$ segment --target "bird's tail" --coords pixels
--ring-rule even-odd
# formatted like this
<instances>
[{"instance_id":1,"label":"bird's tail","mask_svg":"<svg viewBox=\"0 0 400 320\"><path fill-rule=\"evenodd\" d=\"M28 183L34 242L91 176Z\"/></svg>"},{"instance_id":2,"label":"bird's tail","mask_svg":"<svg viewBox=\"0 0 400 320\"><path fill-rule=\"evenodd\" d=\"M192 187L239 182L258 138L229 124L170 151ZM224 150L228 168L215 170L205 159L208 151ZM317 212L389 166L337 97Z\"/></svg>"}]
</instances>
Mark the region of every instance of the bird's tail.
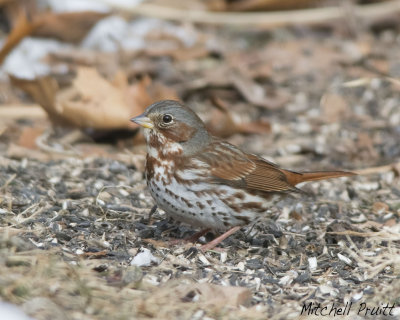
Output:
<instances>
[{"instance_id":1,"label":"bird's tail","mask_svg":"<svg viewBox=\"0 0 400 320\"><path fill-rule=\"evenodd\" d=\"M325 171L307 172L297 173L299 172L294 172L286 170L282 170L286 177L289 184L293 186L303 182L310 181L320 180L334 178L350 176L356 175L356 173L343 171Z\"/></svg>"}]
</instances>

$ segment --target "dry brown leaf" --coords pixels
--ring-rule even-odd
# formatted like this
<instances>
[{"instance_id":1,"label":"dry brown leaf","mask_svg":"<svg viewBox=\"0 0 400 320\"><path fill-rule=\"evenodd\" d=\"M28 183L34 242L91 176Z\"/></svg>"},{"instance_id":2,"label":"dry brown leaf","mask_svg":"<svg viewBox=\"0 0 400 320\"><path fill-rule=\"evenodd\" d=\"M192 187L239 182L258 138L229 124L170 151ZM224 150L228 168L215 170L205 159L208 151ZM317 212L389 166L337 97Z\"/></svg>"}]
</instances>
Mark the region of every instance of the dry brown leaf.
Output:
<instances>
[{"instance_id":1,"label":"dry brown leaf","mask_svg":"<svg viewBox=\"0 0 400 320\"><path fill-rule=\"evenodd\" d=\"M271 129L271 126L269 122L265 120L260 120L252 122L239 122L237 118L233 116L228 107L227 103L217 97L213 97L213 104L216 108L212 109L212 115L209 120L206 124L207 128L212 134L222 138L227 138L237 133L246 134L257 134L270 133Z\"/></svg>"},{"instance_id":2,"label":"dry brown leaf","mask_svg":"<svg viewBox=\"0 0 400 320\"><path fill-rule=\"evenodd\" d=\"M108 15L108 13L103 13L88 11L84 11L82 12L72 12L58 13L48 12L39 14L36 20L40 20L40 24L33 32L33 36L54 38L62 41L75 43L79 42L83 39L93 26L97 22Z\"/></svg>"},{"instance_id":3,"label":"dry brown leaf","mask_svg":"<svg viewBox=\"0 0 400 320\"><path fill-rule=\"evenodd\" d=\"M276 109L282 107L288 100L284 97L276 97L276 98L268 96L264 87L257 83L252 79L249 76L245 75L243 71L234 70L230 73L229 78L234 86L246 100L256 106L263 107L269 109Z\"/></svg>"},{"instance_id":4,"label":"dry brown leaf","mask_svg":"<svg viewBox=\"0 0 400 320\"><path fill-rule=\"evenodd\" d=\"M237 128L232 116L229 111L227 104L221 99L217 97L213 97L212 102L215 107L212 111L212 114L209 121L206 124L207 129L214 135L222 138L226 138L238 132Z\"/></svg>"},{"instance_id":5,"label":"dry brown leaf","mask_svg":"<svg viewBox=\"0 0 400 320\"><path fill-rule=\"evenodd\" d=\"M247 123L241 123L237 124L238 129L239 133L248 134L263 134L270 133L271 131L271 126L270 122L265 119L261 119L261 120L249 122Z\"/></svg>"},{"instance_id":6,"label":"dry brown leaf","mask_svg":"<svg viewBox=\"0 0 400 320\"><path fill-rule=\"evenodd\" d=\"M131 116L137 113L138 105L134 104L135 100L131 104L127 102L125 92L119 88L113 85L99 74L96 69L84 67L79 67L77 73L77 77L74 79L71 87L60 91L57 95L55 105L56 112L78 127L83 128L110 129L123 128L129 128L129 120ZM141 97L148 94L144 91L140 91L136 97Z\"/></svg>"},{"instance_id":7,"label":"dry brown leaf","mask_svg":"<svg viewBox=\"0 0 400 320\"><path fill-rule=\"evenodd\" d=\"M128 87L126 91L127 93L127 101L131 102L131 107L132 111L131 115L134 116L141 114L147 106L154 102L154 101L148 92L148 89L151 84L151 79L146 77L139 81L134 83ZM137 126L134 123L133 125Z\"/></svg>"},{"instance_id":8,"label":"dry brown leaf","mask_svg":"<svg viewBox=\"0 0 400 320\"><path fill-rule=\"evenodd\" d=\"M55 109L55 98L59 88L56 80L49 76L40 77L32 80L18 78L14 76L10 75L9 76L12 85L22 90L33 98L34 101L39 104L45 110L49 117L51 121L55 124L65 126L73 126L73 123L69 122L66 118L59 114Z\"/></svg>"},{"instance_id":9,"label":"dry brown leaf","mask_svg":"<svg viewBox=\"0 0 400 320\"><path fill-rule=\"evenodd\" d=\"M141 114L147 106L156 101L166 99L172 99L179 100L175 91L158 82L152 82L151 78L147 77L130 85L128 84L125 73L121 72L116 74L112 83L100 75L96 69L87 67L78 67L77 74L70 87L59 90L56 80L48 76L32 80L20 79L10 75L12 84L29 94L39 104L43 107L54 124L58 125L82 128L90 128L100 130L123 129L132 129L136 127L128 120L133 116Z\"/></svg>"}]
</instances>

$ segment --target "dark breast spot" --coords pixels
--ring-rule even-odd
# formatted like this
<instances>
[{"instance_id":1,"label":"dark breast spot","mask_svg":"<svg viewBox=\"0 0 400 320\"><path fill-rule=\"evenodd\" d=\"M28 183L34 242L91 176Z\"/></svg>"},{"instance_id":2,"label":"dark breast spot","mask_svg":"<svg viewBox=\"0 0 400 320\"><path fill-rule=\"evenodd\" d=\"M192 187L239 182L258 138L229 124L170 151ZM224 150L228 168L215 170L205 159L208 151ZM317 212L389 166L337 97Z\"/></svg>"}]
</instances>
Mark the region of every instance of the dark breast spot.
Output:
<instances>
[{"instance_id":1,"label":"dark breast spot","mask_svg":"<svg viewBox=\"0 0 400 320\"><path fill-rule=\"evenodd\" d=\"M249 202L245 203L242 203L241 206L244 210L249 210L256 209L256 210L260 208L261 206L262 208L262 203L260 202Z\"/></svg>"},{"instance_id":2,"label":"dark breast spot","mask_svg":"<svg viewBox=\"0 0 400 320\"><path fill-rule=\"evenodd\" d=\"M198 202L196 202L196 204L200 209L204 209L205 207L202 203Z\"/></svg>"},{"instance_id":3,"label":"dark breast spot","mask_svg":"<svg viewBox=\"0 0 400 320\"><path fill-rule=\"evenodd\" d=\"M233 196L238 199L243 200L244 200L245 196L243 192L236 192Z\"/></svg>"},{"instance_id":4,"label":"dark breast spot","mask_svg":"<svg viewBox=\"0 0 400 320\"><path fill-rule=\"evenodd\" d=\"M244 224L250 224L250 222L251 222L249 217L245 216L235 216L235 218L244 222Z\"/></svg>"}]
</instances>

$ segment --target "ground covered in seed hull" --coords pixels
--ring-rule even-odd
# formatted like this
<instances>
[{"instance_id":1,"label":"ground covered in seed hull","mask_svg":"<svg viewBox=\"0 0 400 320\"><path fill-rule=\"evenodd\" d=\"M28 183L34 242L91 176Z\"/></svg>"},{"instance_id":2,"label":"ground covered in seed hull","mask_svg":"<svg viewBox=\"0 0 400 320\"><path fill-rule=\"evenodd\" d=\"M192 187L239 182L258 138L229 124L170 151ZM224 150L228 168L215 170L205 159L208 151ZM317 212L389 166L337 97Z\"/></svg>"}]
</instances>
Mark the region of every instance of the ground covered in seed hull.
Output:
<instances>
[{"instance_id":1,"label":"ground covered in seed hull","mask_svg":"<svg viewBox=\"0 0 400 320\"><path fill-rule=\"evenodd\" d=\"M398 304L399 292L398 268L400 264L398 211L400 191L393 172L308 184L307 190L313 195L285 200L262 217L260 223L245 228L225 241L218 250L202 253L198 244L169 244L170 238L179 239L192 235L193 229L167 220L164 213L157 210L150 216L153 203L146 189L142 174L132 164L100 158L77 159L71 158L44 163L29 159L19 160L1 157L2 185L0 280L2 298L21 305L24 311L40 319L47 319L50 314L55 319L109 318L189 318L193 317L258 319L266 316L277 320L298 317L304 304L319 303L331 307L333 303L343 307L348 302L354 302L353 313L363 302L378 307L381 303ZM237 295L231 293L231 286L242 289Z\"/></svg>"},{"instance_id":2,"label":"ground covered in seed hull","mask_svg":"<svg viewBox=\"0 0 400 320\"><path fill-rule=\"evenodd\" d=\"M18 305L26 313L36 319L287 319L307 318L311 313L354 319L383 319L387 314L400 317L400 116L399 70L400 46L397 23L373 28L358 26L316 28L302 27L256 31L231 28L216 28L158 21L165 33L147 35L144 41L148 46L132 53L122 46L105 58L96 45L82 57L79 46L64 56L59 52L52 54L47 64L63 62L77 69L82 65L102 69L106 79L115 85L114 72L126 72L126 85L157 83L149 92L158 97L167 88L199 113L213 131L244 150L267 158L285 168L300 171L343 169L357 171L357 176L310 183L299 186L304 192L285 198L263 215L257 223L244 227L212 251L200 252L200 246L216 236L208 233L195 244L181 241L198 231L167 218L165 212L155 209L143 176L145 148L139 134L126 140L112 135L100 140L84 131L87 136L71 140L71 131L65 131L42 116L2 114L0 123L0 299ZM34 103L3 79L0 86L10 96L0 95L5 105L0 110L6 110L8 104ZM154 19L137 21L133 22L153 26Z\"/></svg>"}]
</instances>

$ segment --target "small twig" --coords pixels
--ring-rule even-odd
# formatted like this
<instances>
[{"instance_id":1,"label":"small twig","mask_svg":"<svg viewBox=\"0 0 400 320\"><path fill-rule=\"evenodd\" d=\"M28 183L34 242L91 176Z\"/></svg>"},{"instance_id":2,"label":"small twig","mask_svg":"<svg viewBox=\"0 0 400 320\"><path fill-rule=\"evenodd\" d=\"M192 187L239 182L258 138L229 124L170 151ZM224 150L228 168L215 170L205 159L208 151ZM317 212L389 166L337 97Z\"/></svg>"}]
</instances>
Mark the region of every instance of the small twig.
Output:
<instances>
[{"instance_id":1,"label":"small twig","mask_svg":"<svg viewBox=\"0 0 400 320\"><path fill-rule=\"evenodd\" d=\"M47 144L46 143L51 133L51 131L50 130L46 130L43 134L36 138L36 145L43 151L45 151L51 154L60 154L68 156L76 156L80 154L76 151L69 151L64 149L62 150L53 147Z\"/></svg>"},{"instance_id":2,"label":"small twig","mask_svg":"<svg viewBox=\"0 0 400 320\"><path fill-rule=\"evenodd\" d=\"M224 12L214 12L194 10L188 10L145 3L137 5L119 5L108 0L99 0L117 10L120 10L143 16L168 20L219 25L236 25L241 26L246 25L253 26L255 25L268 28L300 24L312 25L325 24L340 19L345 19L346 13L343 8L337 7L328 7L308 9L270 12L248 12L244 13ZM394 0L365 5L354 5L354 16L367 20L376 19L392 15L400 11L400 0Z\"/></svg>"},{"instance_id":3,"label":"small twig","mask_svg":"<svg viewBox=\"0 0 400 320\"><path fill-rule=\"evenodd\" d=\"M367 175L379 173L383 173L392 171L396 171L400 169L397 168L400 168L400 162L396 162L398 163L395 163L383 166L373 167L362 169L354 171L356 174L361 175Z\"/></svg>"},{"instance_id":4,"label":"small twig","mask_svg":"<svg viewBox=\"0 0 400 320\"><path fill-rule=\"evenodd\" d=\"M36 209L36 208L40 206L40 203L35 203L22 212L23 213L18 214L16 218L14 219L17 221L18 225L22 224L27 223L33 220L34 216L35 217L46 209L46 206L42 206L44 207L38 209L34 212L28 217L26 218L22 218L22 216L30 210L34 208Z\"/></svg>"},{"instance_id":5,"label":"small twig","mask_svg":"<svg viewBox=\"0 0 400 320\"><path fill-rule=\"evenodd\" d=\"M0 190L6 189L11 182L15 179L17 175L15 174L13 174L4 184L4 185L0 187Z\"/></svg>"},{"instance_id":6,"label":"small twig","mask_svg":"<svg viewBox=\"0 0 400 320\"><path fill-rule=\"evenodd\" d=\"M36 104L23 105L15 104L9 104L7 105L3 105L0 109L0 119L9 119L11 120L24 118L22 119L46 119L46 114L42 107Z\"/></svg>"},{"instance_id":7,"label":"small twig","mask_svg":"<svg viewBox=\"0 0 400 320\"><path fill-rule=\"evenodd\" d=\"M384 241L383 240L391 241L395 241L400 240L400 234L386 232L382 231L378 232L360 232L348 230L346 231L330 232L326 232L326 234L342 235L351 236L374 238L373 239Z\"/></svg>"}]
</instances>

